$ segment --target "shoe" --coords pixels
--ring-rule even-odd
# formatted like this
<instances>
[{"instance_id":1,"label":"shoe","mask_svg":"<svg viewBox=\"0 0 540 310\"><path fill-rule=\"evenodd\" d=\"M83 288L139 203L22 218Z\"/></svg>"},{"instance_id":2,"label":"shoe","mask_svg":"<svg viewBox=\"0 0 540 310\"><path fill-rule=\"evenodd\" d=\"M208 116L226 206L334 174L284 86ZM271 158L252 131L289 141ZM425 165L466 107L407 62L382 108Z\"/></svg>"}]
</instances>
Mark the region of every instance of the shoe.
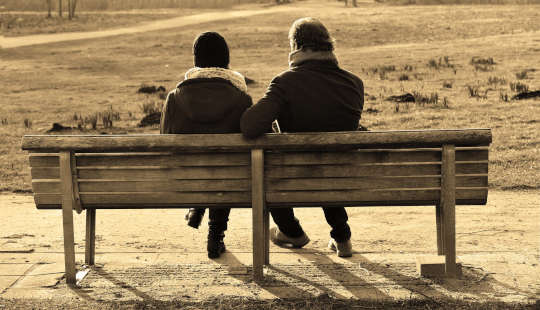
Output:
<instances>
[{"instance_id":1,"label":"shoe","mask_svg":"<svg viewBox=\"0 0 540 310\"><path fill-rule=\"evenodd\" d=\"M224 243L223 240L224 236L225 236L223 232L219 233L214 233L211 231L209 231L208 238L207 246L208 258L215 259L215 258L219 258L221 254L225 252L226 248Z\"/></svg>"},{"instance_id":2,"label":"shoe","mask_svg":"<svg viewBox=\"0 0 540 310\"><path fill-rule=\"evenodd\" d=\"M206 209L200 209L190 208L188 212L185 216L188 226L198 229L201 223L204 216L205 210Z\"/></svg>"},{"instance_id":3,"label":"shoe","mask_svg":"<svg viewBox=\"0 0 540 310\"><path fill-rule=\"evenodd\" d=\"M301 236L296 238L292 238L287 236L283 233L276 227L274 227L270 229L270 238L273 243L279 246L283 247L287 247L287 245L290 245L295 248L301 248L307 244L310 240L308 236L305 233Z\"/></svg>"},{"instance_id":4,"label":"shoe","mask_svg":"<svg viewBox=\"0 0 540 310\"><path fill-rule=\"evenodd\" d=\"M328 245L329 249L336 251L338 256L341 257L351 257L352 255L352 245L350 240L348 240L344 242L337 242L335 239L331 238Z\"/></svg>"}]
</instances>

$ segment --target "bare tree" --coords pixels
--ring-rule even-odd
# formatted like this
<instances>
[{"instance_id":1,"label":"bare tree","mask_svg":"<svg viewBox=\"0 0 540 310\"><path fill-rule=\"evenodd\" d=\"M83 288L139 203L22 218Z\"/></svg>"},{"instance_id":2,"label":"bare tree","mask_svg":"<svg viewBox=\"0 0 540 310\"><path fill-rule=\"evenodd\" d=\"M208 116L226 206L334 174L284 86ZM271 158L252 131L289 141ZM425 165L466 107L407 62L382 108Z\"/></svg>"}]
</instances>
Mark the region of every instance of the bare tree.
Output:
<instances>
[{"instance_id":1,"label":"bare tree","mask_svg":"<svg viewBox=\"0 0 540 310\"><path fill-rule=\"evenodd\" d=\"M77 0L69 0L72 2L71 9L71 13L72 17L75 17L75 13L77 2Z\"/></svg>"},{"instance_id":2,"label":"bare tree","mask_svg":"<svg viewBox=\"0 0 540 310\"><path fill-rule=\"evenodd\" d=\"M75 11L77 2L77 0L68 0L69 13L69 17L70 21L75 15Z\"/></svg>"},{"instance_id":3,"label":"bare tree","mask_svg":"<svg viewBox=\"0 0 540 310\"><path fill-rule=\"evenodd\" d=\"M52 0L47 0L47 4L48 12L47 17L50 18L52 17Z\"/></svg>"}]
</instances>

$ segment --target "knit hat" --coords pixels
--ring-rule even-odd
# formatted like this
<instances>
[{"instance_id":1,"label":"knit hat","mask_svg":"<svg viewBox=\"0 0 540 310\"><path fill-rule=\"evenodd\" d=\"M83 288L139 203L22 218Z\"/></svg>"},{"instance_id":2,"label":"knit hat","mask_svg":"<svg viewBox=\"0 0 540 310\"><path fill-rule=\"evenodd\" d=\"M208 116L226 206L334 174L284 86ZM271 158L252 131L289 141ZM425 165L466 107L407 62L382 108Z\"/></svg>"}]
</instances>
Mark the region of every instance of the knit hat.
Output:
<instances>
[{"instance_id":1,"label":"knit hat","mask_svg":"<svg viewBox=\"0 0 540 310\"><path fill-rule=\"evenodd\" d=\"M207 67L213 67L228 68L229 64L229 48L224 38L219 34L215 32L203 32L195 40L193 46L194 62L196 67L206 68Z\"/></svg>"}]
</instances>

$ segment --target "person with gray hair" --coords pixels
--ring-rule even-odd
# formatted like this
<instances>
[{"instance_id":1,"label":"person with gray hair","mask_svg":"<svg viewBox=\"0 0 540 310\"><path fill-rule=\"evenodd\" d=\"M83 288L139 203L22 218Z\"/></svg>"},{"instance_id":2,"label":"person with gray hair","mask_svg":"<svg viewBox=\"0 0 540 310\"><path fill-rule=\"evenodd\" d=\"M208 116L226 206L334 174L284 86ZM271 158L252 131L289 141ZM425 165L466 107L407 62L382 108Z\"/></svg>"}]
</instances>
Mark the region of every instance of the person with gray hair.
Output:
<instances>
[{"instance_id":1,"label":"person with gray hair","mask_svg":"<svg viewBox=\"0 0 540 310\"><path fill-rule=\"evenodd\" d=\"M271 131L273 121L277 120L282 132L315 132L338 131L353 131L358 129L364 102L364 89L361 79L349 72L339 67L337 58L334 54L334 41L325 26L317 19L307 17L294 21L289 32L290 49L289 60L289 69L273 78L264 96L254 105L244 112L241 119L241 131L246 138L254 138ZM310 240L295 217L293 208L275 208L270 211L277 228L271 228L270 235L272 242L280 246L290 245L300 248L307 244ZM351 233L345 208L341 207L323 207L325 218L331 227L329 247L337 252L340 257L352 257Z\"/></svg>"}]
</instances>

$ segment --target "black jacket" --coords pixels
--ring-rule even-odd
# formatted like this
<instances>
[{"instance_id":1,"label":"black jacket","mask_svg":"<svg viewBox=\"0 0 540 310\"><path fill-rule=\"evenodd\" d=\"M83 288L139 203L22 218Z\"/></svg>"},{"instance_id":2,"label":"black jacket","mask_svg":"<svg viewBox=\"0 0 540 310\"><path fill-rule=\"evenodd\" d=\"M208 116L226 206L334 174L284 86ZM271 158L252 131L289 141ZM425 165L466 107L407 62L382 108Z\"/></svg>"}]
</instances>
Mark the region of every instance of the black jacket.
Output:
<instances>
[{"instance_id":1,"label":"black jacket","mask_svg":"<svg viewBox=\"0 0 540 310\"><path fill-rule=\"evenodd\" d=\"M249 138L254 138L270 131L272 121L277 119L282 132L310 132L333 131L346 131L357 130L364 102L363 82L353 74L340 68L336 62L328 60L308 60L282 73L274 78L270 84L264 97L244 113L241 120L242 133Z\"/></svg>"},{"instance_id":2,"label":"black jacket","mask_svg":"<svg viewBox=\"0 0 540 310\"><path fill-rule=\"evenodd\" d=\"M195 78L186 80L178 84L177 88L169 93L162 111L161 122L161 134L198 133L240 133L240 128L239 124L242 113L253 104L250 96L237 88L226 79L218 78Z\"/></svg>"}]
</instances>

